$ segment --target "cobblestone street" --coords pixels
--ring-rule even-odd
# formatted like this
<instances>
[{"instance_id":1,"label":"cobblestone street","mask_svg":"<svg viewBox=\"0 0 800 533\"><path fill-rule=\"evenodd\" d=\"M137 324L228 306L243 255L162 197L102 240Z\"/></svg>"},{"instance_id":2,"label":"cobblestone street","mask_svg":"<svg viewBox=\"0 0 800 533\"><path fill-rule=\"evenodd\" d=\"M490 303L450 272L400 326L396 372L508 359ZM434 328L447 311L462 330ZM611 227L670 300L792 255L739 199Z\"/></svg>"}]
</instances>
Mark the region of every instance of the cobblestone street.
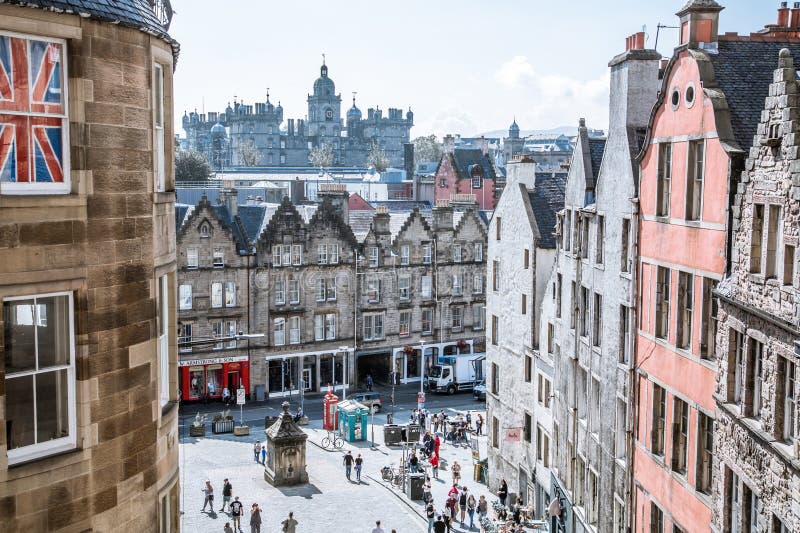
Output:
<instances>
[{"instance_id":1,"label":"cobblestone street","mask_svg":"<svg viewBox=\"0 0 800 533\"><path fill-rule=\"evenodd\" d=\"M281 532L280 522L292 511L299 523L297 531L320 532L370 532L378 519L387 533L394 528L399 533L428 531L422 501L409 501L399 490L382 481L380 470L384 465L401 463L402 449L383 447L383 425L385 415L375 416L374 432L376 447L372 449L369 442L347 443L342 451L326 451L318 445L327 433L321 429L321 420L312 420L305 429L309 436L307 451L309 485L276 489L263 479L263 467L253 461L252 446L256 439L263 441L263 424L257 427L251 419L251 435L247 437L208 434L204 439L183 437L180 448L182 476L181 483L182 531L213 532L222 531L226 522L233 522L228 514L202 512L203 495L201 491L205 480L210 479L215 490L215 511L222 507L222 480L227 477L233 485L233 496L239 496L247 511L254 501L259 503L264 511L262 533ZM441 453L447 465L446 469L440 469L440 481L433 480L432 491L438 514L443 506L452 479L449 467L456 459L462 466L462 480L477 497L483 493L492 501L486 487L473 481L473 471L470 447L442 443ZM361 484L348 482L343 474L342 455L349 449L364 456L365 463ZM249 533L249 513L245 512L242 522L242 530ZM460 395L456 400L469 406L471 399ZM445 407L446 412L451 415L465 411ZM484 457L486 441L483 436L480 440ZM404 423L408 415L397 413ZM457 522L455 531L468 531L459 527ZM371 425L366 437L371 437Z\"/></svg>"}]
</instances>

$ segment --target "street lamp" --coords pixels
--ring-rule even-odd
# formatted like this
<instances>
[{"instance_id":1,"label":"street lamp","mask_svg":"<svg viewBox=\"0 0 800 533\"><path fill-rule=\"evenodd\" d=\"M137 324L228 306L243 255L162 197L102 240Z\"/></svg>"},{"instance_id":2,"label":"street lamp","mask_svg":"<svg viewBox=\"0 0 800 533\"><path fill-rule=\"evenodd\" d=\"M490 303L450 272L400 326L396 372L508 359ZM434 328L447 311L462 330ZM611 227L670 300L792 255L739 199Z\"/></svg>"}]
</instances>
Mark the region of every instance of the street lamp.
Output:
<instances>
[{"instance_id":1,"label":"street lamp","mask_svg":"<svg viewBox=\"0 0 800 533\"><path fill-rule=\"evenodd\" d=\"M420 409L424 408L424 397L425 393L424 391L425 369L426 364L425 345L425 340L420 340L421 354L421 366L420 385L420 389L418 401L418 408Z\"/></svg>"},{"instance_id":2,"label":"street lamp","mask_svg":"<svg viewBox=\"0 0 800 533\"><path fill-rule=\"evenodd\" d=\"M344 352L343 358L342 385L342 400L346 400L346 389L345 385L346 383L347 363L346 359L350 349L350 347L346 346L340 346L339 349L340 352ZM335 363L334 365L334 372L335 370Z\"/></svg>"}]
</instances>

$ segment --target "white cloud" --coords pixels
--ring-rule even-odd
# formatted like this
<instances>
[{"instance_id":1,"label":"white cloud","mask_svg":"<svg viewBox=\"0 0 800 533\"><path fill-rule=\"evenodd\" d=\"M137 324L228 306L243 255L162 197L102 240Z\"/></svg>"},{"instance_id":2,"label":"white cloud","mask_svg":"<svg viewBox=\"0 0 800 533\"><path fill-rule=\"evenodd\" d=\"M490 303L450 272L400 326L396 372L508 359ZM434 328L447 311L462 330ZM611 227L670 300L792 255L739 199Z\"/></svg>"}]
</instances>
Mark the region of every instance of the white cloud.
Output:
<instances>
[{"instance_id":1,"label":"white cloud","mask_svg":"<svg viewBox=\"0 0 800 533\"><path fill-rule=\"evenodd\" d=\"M606 128L608 119L609 74L607 70L600 78L584 80L557 74L539 73L526 56L515 56L496 69L493 77L497 85L497 100L503 110L511 106L522 106L522 108L510 109L506 113L516 115L517 121L522 129L541 129L565 125L577 125L578 118L585 117L590 127Z\"/></svg>"}]
</instances>

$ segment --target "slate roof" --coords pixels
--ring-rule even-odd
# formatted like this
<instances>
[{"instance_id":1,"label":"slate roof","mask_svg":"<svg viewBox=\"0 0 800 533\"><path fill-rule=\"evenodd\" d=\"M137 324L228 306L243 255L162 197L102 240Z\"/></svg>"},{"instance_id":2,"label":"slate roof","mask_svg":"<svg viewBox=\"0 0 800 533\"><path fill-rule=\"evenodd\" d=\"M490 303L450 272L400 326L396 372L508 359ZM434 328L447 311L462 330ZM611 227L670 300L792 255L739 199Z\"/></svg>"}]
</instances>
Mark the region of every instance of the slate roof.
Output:
<instances>
[{"instance_id":1,"label":"slate roof","mask_svg":"<svg viewBox=\"0 0 800 533\"><path fill-rule=\"evenodd\" d=\"M591 169L593 181L593 184L587 184L587 189L593 189L598 177L601 163L606 142L606 139L602 138L588 138L591 165Z\"/></svg>"},{"instance_id":2,"label":"slate roof","mask_svg":"<svg viewBox=\"0 0 800 533\"><path fill-rule=\"evenodd\" d=\"M540 247L547 249L556 249L555 229L557 221L557 213L564 208L565 199L566 175L555 175L541 181L537 181L535 189L529 192L529 199L534 216L541 235Z\"/></svg>"},{"instance_id":3,"label":"slate roof","mask_svg":"<svg viewBox=\"0 0 800 533\"><path fill-rule=\"evenodd\" d=\"M267 207L262 205L246 205L242 206L238 206L238 217L241 228L248 240L250 244L255 243L260 235L264 226L269 220Z\"/></svg>"},{"instance_id":4,"label":"slate roof","mask_svg":"<svg viewBox=\"0 0 800 533\"><path fill-rule=\"evenodd\" d=\"M748 151L752 144L761 116L773 77L773 73L778 65L778 53L783 48L788 48L795 59L800 59L800 44L780 42L740 41L720 40L718 44L719 54L708 53L718 85L724 94L730 110L732 131L741 150Z\"/></svg>"},{"instance_id":5,"label":"slate roof","mask_svg":"<svg viewBox=\"0 0 800 533\"><path fill-rule=\"evenodd\" d=\"M175 204L175 227L177 232L181 227L186 218L187 214L192 206L184 204Z\"/></svg>"},{"instance_id":6,"label":"slate roof","mask_svg":"<svg viewBox=\"0 0 800 533\"><path fill-rule=\"evenodd\" d=\"M349 211L348 216L351 229L359 242L363 242L369 231L372 220L374 216L374 211L370 210L357 210L355 211Z\"/></svg>"},{"instance_id":7,"label":"slate roof","mask_svg":"<svg viewBox=\"0 0 800 533\"><path fill-rule=\"evenodd\" d=\"M429 201L401 200L388 200L384 201L373 201L369 202L372 207L385 207L389 209L389 211L411 211L416 208L421 210L430 210L432 207Z\"/></svg>"},{"instance_id":8,"label":"slate roof","mask_svg":"<svg viewBox=\"0 0 800 533\"><path fill-rule=\"evenodd\" d=\"M38 8L56 12L64 12L137 29L158 37L172 45L173 52L176 57L179 51L179 44L168 35L169 22L164 26L156 14L149 0L0 0L0 3ZM164 0L168 19L172 18L172 11L169 1Z\"/></svg>"},{"instance_id":9,"label":"slate roof","mask_svg":"<svg viewBox=\"0 0 800 533\"><path fill-rule=\"evenodd\" d=\"M221 224L222 224L229 230L230 230L237 244L239 250L246 250L249 245L249 242L246 237L239 224L231 217L230 213L225 205L216 205L210 207L216 214Z\"/></svg>"},{"instance_id":10,"label":"slate roof","mask_svg":"<svg viewBox=\"0 0 800 533\"><path fill-rule=\"evenodd\" d=\"M464 148L462 149L455 149L452 154L455 168L458 174L461 179L471 179L471 175L468 169L473 165L478 164L482 166L485 179L496 179L494 168L488 156L483 154L481 150L477 148L471 149Z\"/></svg>"}]
</instances>

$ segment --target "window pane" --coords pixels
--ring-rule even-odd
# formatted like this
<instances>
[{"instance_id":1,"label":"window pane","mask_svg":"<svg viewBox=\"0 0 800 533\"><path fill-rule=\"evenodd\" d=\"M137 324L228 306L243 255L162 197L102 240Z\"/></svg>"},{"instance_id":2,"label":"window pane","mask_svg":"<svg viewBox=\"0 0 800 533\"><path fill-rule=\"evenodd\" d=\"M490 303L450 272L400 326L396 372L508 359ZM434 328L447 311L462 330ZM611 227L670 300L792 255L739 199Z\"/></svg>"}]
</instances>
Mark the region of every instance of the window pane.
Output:
<instances>
[{"instance_id":1,"label":"window pane","mask_svg":"<svg viewBox=\"0 0 800 533\"><path fill-rule=\"evenodd\" d=\"M5 378L6 425L6 439L9 450L35 444L34 421L33 385L33 376L25 376L18 378Z\"/></svg>"},{"instance_id":2,"label":"window pane","mask_svg":"<svg viewBox=\"0 0 800 533\"><path fill-rule=\"evenodd\" d=\"M4 315L5 329L4 333L5 373L10 374L16 372L35 369L35 308L33 299L8 302L4 303Z\"/></svg>"},{"instance_id":3,"label":"window pane","mask_svg":"<svg viewBox=\"0 0 800 533\"><path fill-rule=\"evenodd\" d=\"M67 296L59 296L48 298L37 298L37 328L39 369L52 366L69 364L69 344L70 340L69 323L69 300Z\"/></svg>"},{"instance_id":4,"label":"window pane","mask_svg":"<svg viewBox=\"0 0 800 533\"><path fill-rule=\"evenodd\" d=\"M68 436L68 406L67 369L37 374L35 378L36 384L37 414L37 442L43 442Z\"/></svg>"}]
</instances>

